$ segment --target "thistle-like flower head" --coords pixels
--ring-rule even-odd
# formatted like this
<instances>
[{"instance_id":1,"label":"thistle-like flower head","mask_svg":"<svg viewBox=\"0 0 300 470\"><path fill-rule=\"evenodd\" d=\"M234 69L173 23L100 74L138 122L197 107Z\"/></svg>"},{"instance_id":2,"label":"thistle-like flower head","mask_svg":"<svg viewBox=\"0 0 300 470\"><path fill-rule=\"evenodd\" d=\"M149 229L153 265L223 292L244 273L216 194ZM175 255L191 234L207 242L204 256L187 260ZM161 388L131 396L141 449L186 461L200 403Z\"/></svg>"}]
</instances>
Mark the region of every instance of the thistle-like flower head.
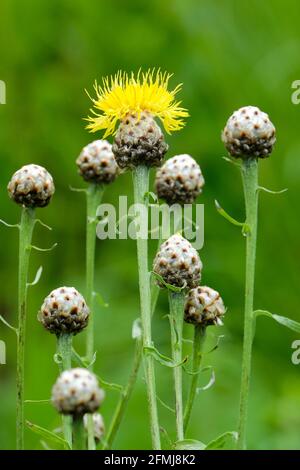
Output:
<instances>
[{"instance_id":1,"label":"thistle-like flower head","mask_svg":"<svg viewBox=\"0 0 300 470\"><path fill-rule=\"evenodd\" d=\"M185 306L185 321L192 324L206 327L210 325L222 325L222 319L226 311L223 301L218 292L211 288L206 286L198 286L198 287L191 289L188 294Z\"/></svg>"},{"instance_id":2,"label":"thistle-like flower head","mask_svg":"<svg viewBox=\"0 0 300 470\"><path fill-rule=\"evenodd\" d=\"M96 98L92 98L93 104L91 111L92 115L88 118L89 123L87 127L92 133L101 130L105 130L104 138L115 133L117 123L124 120L127 116L133 114L139 117L144 111L160 119L167 133L170 133L181 129L184 125L183 118L188 116L187 110L181 107L181 102L175 100L175 96L181 88L181 84L177 85L173 90L169 91L168 86L171 75L160 71L150 70L144 73L140 72L135 76L133 72L130 76L124 72L118 72L115 76L104 78L102 86L95 83L94 87L96 94Z\"/></svg>"}]
</instances>

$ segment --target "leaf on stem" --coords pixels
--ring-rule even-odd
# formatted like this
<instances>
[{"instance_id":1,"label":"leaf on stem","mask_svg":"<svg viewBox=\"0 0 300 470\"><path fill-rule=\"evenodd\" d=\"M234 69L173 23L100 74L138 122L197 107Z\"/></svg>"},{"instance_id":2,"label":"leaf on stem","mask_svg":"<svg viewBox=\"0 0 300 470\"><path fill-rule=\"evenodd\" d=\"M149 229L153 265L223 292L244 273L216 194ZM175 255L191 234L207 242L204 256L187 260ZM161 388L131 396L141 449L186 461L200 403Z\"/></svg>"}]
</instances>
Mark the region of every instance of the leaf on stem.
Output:
<instances>
[{"instance_id":1,"label":"leaf on stem","mask_svg":"<svg viewBox=\"0 0 300 470\"><path fill-rule=\"evenodd\" d=\"M42 226L50 231L52 231L52 227L51 227L47 225L39 219L35 219L35 224L38 223Z\"/></svg>"},{"instance_id":2,"label":"leaf on stem","mask_svg":"<svg viewBox=\"0 0 300 470\"><path fill-rule=\"evenodd\" d=\"M273 319L274 320L278 323L284 326L297 333L300 333L300 323L286 317L277 315L265 310L257 310L253 312L253 314L256 318L259 316L266 316Z\"/></svg>"},{"instance_id":3,"label":"leaf on stem","mask_svg":"<svg viewBox=\"0 0 300 470\"><path fill-rule=\"evenodd\" d=\"M215 439L209 442L206 446L204 450L234 450L236 447L237 440L238 436L237 432L232 431L230 432L226 432L219 436Z\"/></svg>"},{"instance_id":4,"label":"leaf on stem","mask_svg":"<svg viewBox=\"0 0 300 470\"><path fill-rule=\"evenodd\" d=\"M175 450L204 450L206 449L206 445L202 442L197 440L191 439L186 439L179 441L175 442L174 447Z\"/></svg>"},{"instance_id":5,"label":"leaf on stem","mask_svg":"<svg viewBox=\"0 0 300 470\"><path fill-rule=\"evenodd\" d=\"M41 436L45 439L52 442L61 448L65 449L70 450L70 447L66 440L65 440L59 436L52 432L42 427L32 423L26 420L26 424L28 427L30 429L35 433Z\"/></svg>"},{"instance_id":6,"label":"leaf on stem","mask_svg":"<svg viewBox=\"0 0 300 470\"><path fill-rule=\"evenodd\" d=\"M172 291L172 292L176 292L178 293L185 289L186 287L186 281L184 285L185 286L179 287L166 283L162 277L157 273L153 271L152 270L150 274L151 274L162 284L168 289Z\"/></svg>"},{"instance_id":7,"label":"leaf on stem","mask_svg":"<svg viewBox=\"0 0 300 470\"><path fill-rule=\"evenodd\" d=\"M6 326L12 330L16 333L17 336L18 334L18 329L14 327L7 322L1 314L0 317L0 321Z\"/></svg>"},{"instance_id":8,"label":"leaf on stem","mask_svg":"<svg viewBox=\"0 0 300 470\"><path fill-rule=\"evenodd\" d=\"M42 274L43 268L44 267L40 266L37 271L33 282L29 283L27 283L27 287L31 287L36 285L36 283L37 285L40 279Z\"/></svg>"},{"instance_id":9,"label":"leaf on stem","mask_svg":"<svg viewBox=\"0 0 300 470\"><path fill-rule=\"evenodd\" d=\"M149 191L144 194L144 201L146 202L150 202L151 198L156 204L158 202L158 198L157 195L153 192Z\"/></svg>"},{"instance_id":10,"label":"leaf on stem","mask_svg":"<svg viewBox=\"0 0 300 470\"><path fill-rule=\"evenodd\" d=\"M20 225L18 224L10 224L1 219L0 218L0 223L4 225L9 228L16 228L20 229Z\"/></svg>"},{"instance_id":11,"label":"leaf on stem","mask_svg":"<svg viewBox=\"0 0 300 470\"><path fill-rule=\"evenodd\" d=\"M175 414L175 409L166 404L161 398L160 400L160 397L156 395L157 400L162 406L173 414Z\"/></svg>"},{"instance_id":12,"label":"leaf on stem","mask_svg":"<svg viewBox=\"0 0 300 470\"><path fill-rule=\"evenodd\" d=\"M223 156L222 158L228 163L230 163L238 167L239 168L241 168L241 164L239 160L235 158L228 156Z\"/></svg>"},{"instance_id":13,"label":"leaf on stem","mask_svg":"<svg viewBox=\"0 0 300 470\"><path fill-rule=\"evenodd\" d=\"M274 191L269 189L262 186L258 186L257 188L257 192L262 191L269 193L269 194L278 195L285 193L287 190L288 192L288 188L284 188L284 189L278 191Z\"/></svg>"},{"instance_id":14,"label":"leaf on stem","mask_svg":"<svg viewBox=\"0 0 300 470\"><path fill-rule=\"evenodd\" d=\"M188 357L183 358L183 360L178 363L174 363L174 361L170 358L160 353L156 348L152 346L147 346L149 347L144 347L144 350L145 354L151 354L154 358L156 360L162 365L168 367L173 368L178 367L186 363L188 359Z\"/></svg>"},{"instance_id":15,"label":"leaf on stem","mask_svg":"<svg viewBox=\"0 0 300 470\"><path fill-rule=\"evenodd\" d=\"M69 189L74 192L83 192L87 193L87 189L85 188L75 188L71 186L69 186Z\"/></svg>"},{"instance_id":16,"label":"leaf on stem","mask_svg":"<svg viewBox=\"0 0 300 470\"><path fill-rule=\"evenodd\" d=\"M203 353L203 355L209 354L213 352L218 349L219 345L221 341L225 336L226 335L220 335L217 337L217 341L215 345L215 346L211 347L213 348L209 350L208 351Z\"/></svg>"},{"instance_id":17,"label":"leaf on stem","mask_svg":"<svg viewBox=\"0 0 300 470\"><path fill-rule=\"evenodd\" d=\"M39 252L49 252L54 250L58 244L59 243L55 243L49 248L42 248L32 245L31 244L31 248Z\"/></svg>"},{"instance_id":18,"label":"leaf on stem","mask_svg":"<svg viewBox=\"0 0 300 470\"><path fill-rule=\"evenodd\" d=\"M201 392L201 391L205 391L209 389L214 385L215 381L215 372L213 367L211 366L207 366L200 370L201 374L203 372L210 371L211 375L210 376L209 382L204 386L200 387L197 388L196 392L197 394Z\"/></svg>"},{"instance_id":19,"label":"leaf on stem","mask_svg":"<svg viewBox=\"0 0 300 470\"><path fill-rule=\"evenodd\" d=\"M235 219L226 212L221 206L217 200L215 200L215 207L219 214L232 224L236 226L242 227L242 234L244 235L248 235L246 234L250 233L250 226L245 222L240 222Z\"/></svg>"},{"instance_id":20,"label":"leaf on stem","mask_svg":"<svg viewBox=\"0 0 300 470\"><path fill-rule=\"evenodd\" d=\"M33 404L47 404L51 403L51 400L49 399L45 399L41 400L25 400L24 403Z\"/></svg>"}]
</instances>

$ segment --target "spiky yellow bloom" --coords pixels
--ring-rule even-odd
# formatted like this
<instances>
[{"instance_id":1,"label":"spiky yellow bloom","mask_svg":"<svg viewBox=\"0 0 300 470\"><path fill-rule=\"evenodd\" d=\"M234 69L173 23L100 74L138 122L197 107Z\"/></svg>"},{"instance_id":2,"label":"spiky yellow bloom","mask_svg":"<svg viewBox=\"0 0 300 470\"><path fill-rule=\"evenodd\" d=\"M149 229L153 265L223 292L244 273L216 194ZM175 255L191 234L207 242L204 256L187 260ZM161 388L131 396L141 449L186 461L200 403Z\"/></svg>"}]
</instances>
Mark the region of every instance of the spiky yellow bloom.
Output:
<instances>
[{"instance_id":1,"label":"spiky yellow bloom","mask_svg":"<svg viewBox=\"0 0 300 470\"><path fill-rule=\"evenodd\" d=\"M143 112L149 112L153 117L157 116L162 122L167 133L179 130L184 126L183 118L188 116L188 111L180 106L181 102L175 100L175 96L181 88L181 84L177 85L172 91L168 91L168 85L171 74L163 73L161 71L149 70L144 73L138 72L136 78L133 72L130 76L124 72L118 72L115 76L104 78L102 87L95 82L94 88L96 93L96 98L92 99L94 106L91 110L92 116L88 117L89 123L87 127L91 132L95 132L99 130L105 130L104 138L112 134L115 134L116 124L130 114L137 114L138 119Z\"/></svg>"}]
</instances>

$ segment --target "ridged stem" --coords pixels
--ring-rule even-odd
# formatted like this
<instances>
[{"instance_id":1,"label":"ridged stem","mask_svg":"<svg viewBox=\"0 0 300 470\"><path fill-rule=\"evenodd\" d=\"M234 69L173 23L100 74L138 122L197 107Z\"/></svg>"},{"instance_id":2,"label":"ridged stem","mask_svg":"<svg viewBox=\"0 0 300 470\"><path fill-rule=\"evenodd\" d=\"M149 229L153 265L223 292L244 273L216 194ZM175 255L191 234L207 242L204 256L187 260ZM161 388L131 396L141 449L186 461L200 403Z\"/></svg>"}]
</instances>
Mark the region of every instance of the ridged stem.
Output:
<instances>
[{"instance_id":1,"label":"ridged stem","mask_svg":"<svg viewBox=\"0 0 300 470\"><path fill-rule=\"evenodd\" d=\"M246 222L250 230L247 234L246 245L246 264L245 297L244 324L244 334L240 398L240 404L238 430L238 439L237 448L241 450L246 448L246 430L248 406L251 368L251 363L253 336L254 321L253 314L253 306L255 271L256 246L257 232L257 219L258 197L257 191L258 185L258 164L256 159L248 159L243 161L242 168L241 166L244 191L246 212Z\"/></svg>"},{"instance_id":2,"label":"ridged stem","mask_svg":"<svg viewBox=\"0 0 300 470\"><path fill-rule=\"evenodd\" d=\"M151 301L150 278L148 267L148 237L145 237L137 232L137 251L139 279L140 301L142 329L143 349L153 347L151 327ZM157 406L154 360L152 355L146 352L143 356L149 408L152 443L154 450L160 450L161 446ZM140 164L133 172L134 198L135 204L145 205L148 214L148 199L146 195L149 190L149 168Z\"/></svg>"},{"instance_id":3,"label":"ridged stem","mask_svg":"<svg viewBox=\"0 0 300 470\"><path fill-rule=\"evenodd\" d=\"M96 228L97 222L96 215L97 209L101 201L104 190L103 185L90 183L86 193L87 204L86 233L86 302L90 309L89 322L86 334L86 357L89 363L91 363L93 359L94 353L94 286L95 262L96 234ZM96 445L94 435L94 424L92 415L88 415L87 423L88 433L88 450L96 450ZM93 370L93 365L91 365L89 370Z\"/></svg>"},{"instance_id":4,"label":"ridged stem","mask_svg":"<svg viewBox=\"0 0 300 470\"><path fill-rule=\"evenodd\" d=\"M25 356L26 313L27 309L27 289L29 262L30 257L32 236L35 220L35 209L23 207L22 212L20 225L19 242L19 259L18 282L18 323L17 346L17 373L16 382L17 394L16 417L16 446L18 450L24 449L24 378Z\"/></svg>"},{"instance_id":5,"label":"ridged stem","mask_svg":"<svg viewBox=\"0 0 300 470\"><path fill-rule=\"evenodd\" d=\"M184 308L185 296L184 291L178 292L173 292L169 290L170 321L171 337L172 355L173 363L180 364L173 368L174 381L175 397L176 432L178 442L184 440L183 410L182 383L182 336L183 324Z\"/></svg>"},{"instance_id":6,"label":"ridged stem","mask_svg":"<svg viewBox=\"0 0 300 470\"><path fill-rule=\"evenodd\" d=\"M73 416L72 420L73 436L73 450L86 450L86 440L84 424L83 420L83 416L79 415L80 416Z\"/></svg>"},{"instance_id":7,"label":"ridged stem","mask_svg":"<svg viewBox=\"0 0 300 470\"><path fill-rule=\"evenodd\" d=\"M72 365L71 363L72 349L72 334L63 333L57 336L57 353L60 357L59 368L61 373L66 370L71 369ZM62 415L63 430L64 438L68 443L71 449L72 447L72 418L67 415Z\"/></svg>"},{"instance_id":8,"label":"ridged stem","mask_svg":"<svg viewBox=\"0 0 300 470\"><path fill-rule=\"evenodd\" d=\"M192 376L189 391L184 414L184 431L186 432L188 426L196 395L202 356L203 345L204 345L206 334L206 328L199 325L195 325L194 330L193 350L192 363Z\"/></svg>"}]
</instances>

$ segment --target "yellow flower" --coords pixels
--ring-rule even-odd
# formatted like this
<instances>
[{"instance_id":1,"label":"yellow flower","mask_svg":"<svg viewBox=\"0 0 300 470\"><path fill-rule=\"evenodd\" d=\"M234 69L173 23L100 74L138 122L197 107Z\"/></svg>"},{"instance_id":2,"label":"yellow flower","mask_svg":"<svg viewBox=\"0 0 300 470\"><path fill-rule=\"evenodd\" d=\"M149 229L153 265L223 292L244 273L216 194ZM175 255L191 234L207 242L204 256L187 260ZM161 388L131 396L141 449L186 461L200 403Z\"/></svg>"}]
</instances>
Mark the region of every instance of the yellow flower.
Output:
<instances>
[{"instance_id":1,"label":"yellow flower","mask_svg":"<svg viewBox=\"0 0 300 470\"><path fill-rule=\"evenodd\" d=\"M104 78L102 87L95 82L94 88L96 93L96 98L92 99L94 107L90 110L93 116L88 117L89 124L86 126L91 132L95 132L99 130L105 130L104 138L115 133L115 130L117 122L124 119L128 114L137 114L138 119L142 112L146 111L160 119L168 133L179 130L184 126L183 118L188 116L188 111L180 106L181 102L175 100L175 96L181 88L181 84L177 85L175 89L171 91L168 90L168 84L169 80L172 75L153 70L142 73L139 71L136 78L133 73L129 76L124 72L118 72L115 76Z\"/></svg>"}]
</instances>

